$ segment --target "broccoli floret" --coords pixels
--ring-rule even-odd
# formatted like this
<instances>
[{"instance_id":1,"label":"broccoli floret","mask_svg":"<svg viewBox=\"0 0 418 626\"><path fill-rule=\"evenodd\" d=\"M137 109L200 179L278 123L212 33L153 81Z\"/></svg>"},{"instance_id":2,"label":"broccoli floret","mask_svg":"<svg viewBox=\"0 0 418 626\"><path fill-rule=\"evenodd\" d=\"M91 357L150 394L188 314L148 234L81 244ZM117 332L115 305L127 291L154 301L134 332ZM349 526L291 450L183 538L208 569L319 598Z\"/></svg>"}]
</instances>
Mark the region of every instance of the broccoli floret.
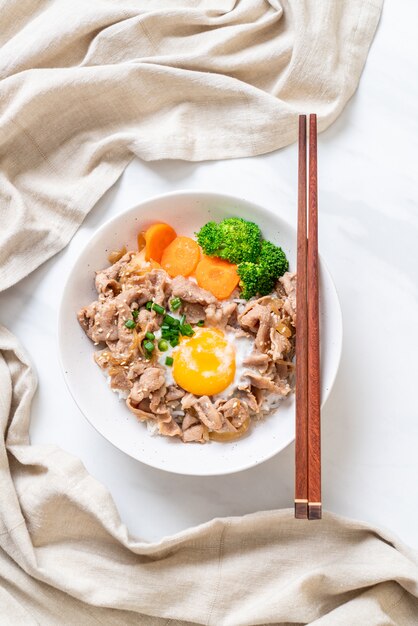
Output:
<instances>
[{"instance_id":1,"label":"broccoli floret","mask_svg":"<svg viewBox=\"0 0 418 626\"><path fill-rule=\"evenodd\" d=\"M288 269L289 265L285 254L281 248L268 241L264 240L261 247L261 253L257 263L264 266L266 270L272 277L274 281L280 276L282 276Z\"/></svg>"},{"instance_id":2,"label":"broccoli floret","mask_svg":"<svg viewBox=\"0 0 418 626\"><path fill-rule=\"evenodd\" d=\"M257 263L249 262L240 263L237 270L240 277L240 282L241 294L244 299L248 299L258 294L261 296L271 293L274 289L277 278L285 273L288 269L288 261L282 249L267 241L263 241L260 255Z\"/></svg>"},{"instance_id":3,"label":"broccoli floret","mask_svg":"<svg viewBox=\"0 0 418 626\"><path fill-rule=\"evenodd\" d=\"M240 279L241 296L245 299L249 299L257 294L261 296L269 294L273 291L275 284L275 277L269 271L269 269L265 265L248 262L239 263L237 271Z\"/></svg>"},{"instance_id":4,"label":"broccoli floret","mask_svg":"<svg viewBox=\"0 0 418 626\"><path fill-rule=\"evenodd\" d=\"M259 273L259 267L257 264L250 262L243 262L238 265L237 272L240 277L240 281L239 285L241 289L241 297L247 300L256 295L258 291Z\"/></svg>"},{"instance_id":5,"label":"broccoli floret","mask_svg":"<svg viewBox=\"0 0 418 626\"><path fill-rule=\"evenodd\" d=\"M259 256L261 251L261 233L259 228L255 223L247 221L241 218L232 217L224 219L218 224L211 222L207 223L197 234L197 239L205 254L209 256L216 256L237 264L243 262L255 262Z\"/></svg>"},{"instance_id":6,"label":"broccoli floret","mask_svg":"<svg viewBox=\"0 0 418 626\"><path fill-rule=\"evenodd\" d=\"M196 232L198 243L202 249L204 253L208 256L217 256L217 252L219 248L220 233L218 224L212 221L210 221L203 226L197 234Z\"/></svg>"}]
</instances>

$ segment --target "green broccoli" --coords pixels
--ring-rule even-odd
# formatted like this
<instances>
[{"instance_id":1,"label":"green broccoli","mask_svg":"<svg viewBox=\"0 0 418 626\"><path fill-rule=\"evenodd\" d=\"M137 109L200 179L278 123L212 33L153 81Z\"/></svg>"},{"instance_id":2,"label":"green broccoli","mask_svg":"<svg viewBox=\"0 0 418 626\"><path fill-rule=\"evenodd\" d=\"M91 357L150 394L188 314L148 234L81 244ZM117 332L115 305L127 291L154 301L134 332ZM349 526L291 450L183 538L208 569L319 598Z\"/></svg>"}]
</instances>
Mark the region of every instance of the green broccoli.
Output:
<instances>
[{"instance_id":1,"label":"green broccoli","mask_svg":"<svg viewBox=\"0 0 418 626\"><path fill-rule=\"evenodd\" d=\"M205 224L200 230L197 234L197 239L198 243L204 252L208 256L217 256L217 252L219 248L220 244L220 233L219 226L216 222L210 221Z\"/></svg>"},{"instance_id":2,"label":"green broccoli","mask_svg":"<svg viewBox=\"0 0 418 626\"><path fill-rule=\"evenodd\" d=\"M211 256L216 256L237 264L243 262L256 262L261 252L261 233L259 228L255 223L236 217L223 219L218 225L214 222L210 222L203 226L197 234L197 240L206 255Z\"/></svg>"},{"instance_id":3,"label":"green broccoli","mask_svg":"<svg viewBox=\"0 0 418 626\"><path fill-rule=\"evenodd\" d=\"M240 277L240 287L242 291L241 295L244 299L248 299L258 294L261 296L271 293L274 289L277 278L285 273L288 269L288 261L282 249L267 241L263 241L260 255L257 263L246 262L239 264L237 270Z\"/></svg>"},{"instance_id":4,"label":"green broccoli","mask_svg":"<svg viewBox=\"0 0 418 626\"><path fill-rule=\"evenodd\" d=\"M261 296L266 295L272 292L274 288L276 280L274 276L270 273L268 268L264 265L250 262L244 262L239 264L237 270L240 280L241 296L245 299L249 299L257 294Z\"/></svg>"},{"instance_id":5,"label":"green broccoli","mask_svg":"<svg viewBox=\"0 0 418 626\"><path fill-rule=\"evenodd\" d=\"M258 291L259 275L259 266L254 263L250 262L243 262L238 265L237 272L240 277L240 281L239 285L241 289L241 297L247 300L256 295Z\"/></svg>"},{"instance_id":6,"label":"green broccoli","mask_svg":"<svg viewBox=\"0 0 418 626\"><path fill-rule=\"evenodd\" d=\"M272 276L276 279L284 274L288 270L289 264L285 254L281 248L268 241L265 240L262 242L261 253L257 263L264 266Z\"/></svg>"}]
</instances>

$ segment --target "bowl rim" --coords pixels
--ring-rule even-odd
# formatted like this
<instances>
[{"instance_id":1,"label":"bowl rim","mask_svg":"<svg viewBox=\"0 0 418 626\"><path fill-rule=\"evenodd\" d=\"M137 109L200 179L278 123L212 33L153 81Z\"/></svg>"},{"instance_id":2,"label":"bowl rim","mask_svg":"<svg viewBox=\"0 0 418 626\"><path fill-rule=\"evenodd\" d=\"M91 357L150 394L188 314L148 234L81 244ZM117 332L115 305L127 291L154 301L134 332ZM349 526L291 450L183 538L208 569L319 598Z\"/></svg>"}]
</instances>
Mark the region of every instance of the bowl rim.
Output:
<instances>
[{"instance_id":1,"label":"bowl rim","mask_svg":"<svg viewBox=\"0 0 418 626\"><path fill-rule=\"evenodd\" d=\"M277 215L274 210L238 195L220 192L215 192L204 189L180 189L146 197L139 202L129 206L108 219L95 230L76 253L75 259L71 264L61 294L56 327L58 342L58 357L61 370L64 380L72 398L83 416L100 436L118 450L136 461L155 469L178 475L202 477L229 475L250 469L267 461L280 453L293 443L295 437L291 436L285 440L279 450L269 453L259 460L252 460L237 468L198 472L194 471L187 471L187 467L182 471L155 465L145 460L140 459L121 448L104 434L99 429L89 418L81 407L71 387L62 358L64 352L62 343L63 329L64 296L67 286L80 257L90 245L100 238L102 232L112 223L117 221L124 215L144 205L157 200L180 196L204 196L208 199L212 198L219 201L221 197L229 201L240 202L253 205L257 210L283 222L294 232L296 241L296 230L292 224L282 217ZM330 378L328 387L321 396L321 409L323 408L330 395L338 373L341 361L343 341L343 319L340 299L332 276L321 254L319 253L320 268L326 271L328 282L328 286L332 291L337 304L338 318L334 320L339 329L338 338L338 345L334 347L336 365Z\"/></svg>"}]
</instances>

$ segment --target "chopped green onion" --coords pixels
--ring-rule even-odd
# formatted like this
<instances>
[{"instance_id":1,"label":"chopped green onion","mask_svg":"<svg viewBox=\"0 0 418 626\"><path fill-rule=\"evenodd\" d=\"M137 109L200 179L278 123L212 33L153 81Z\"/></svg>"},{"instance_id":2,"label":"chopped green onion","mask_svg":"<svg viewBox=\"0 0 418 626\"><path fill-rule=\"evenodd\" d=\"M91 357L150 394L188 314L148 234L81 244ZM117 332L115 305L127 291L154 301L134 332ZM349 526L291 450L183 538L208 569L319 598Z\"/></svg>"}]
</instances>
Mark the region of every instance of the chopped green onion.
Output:
<instances>
[{"instance_id":1,"label":"chopped green onion","mask_svg":"<svg viewBox=\"0 0 418 626\"><path fill-rule=\"evenodd\" d=\"M151 310L153 303L150 301L149 300L146 304L146 308L147 310Z\"/></svg>"},{"instance_id":2,"label":"chopped green onion","mask_svg":"<svg viewBox=\"0 0 418 626\"><path fill-rule=\"evenodd\" d=\"M167 314L167 315L164 316L163 321L164 324L169 326L172 327L178 327L180 324L179 320Z\"/></svg>"},{"instance_id":3,"label":"chopped green onion","mask_svg":"<svg viewBox=\"0 0 418 626\"><path fill-rule=\"evenodd\" d=\"M180 326L182 326L185 324L186 318L186 316L187 315L183 314L180 319Z\"/></svg>"},{"instance_id":4,"label":"chopped green onion","mask_svg":"<svg viewBox=\"0 0 418 626\"><path fill-rule=\"evenodd\" d=\"M170 304L171 310L175 311L180 308L180 307L182 303L181 299L178 297L174 297L170 302Z\"/></svg>"},{"instance_id":5,"label":"chopped green onion","mask_svg":"<svg viewBox=\"0 0 418 626\"><path fill-rule=\"evenodd\" d=\"M184 324L180 326L180 331L182 335L188 336L192 336L194 333L194 332L190 324Z\"/></svg>"},{"instance_id":6,"label":"chopped green onion","mask_svg":"<svg viewBox=\"0 0 418 626\"><path fill-rule=\"evenodd\" d=\"M160 328L161 328L162 331L166 330L170 330L170 326L166 324L162 324Z\"/></svg>"},{"instance_id":7,"label":"chopped green onion","mask_svg":"<svg viewBox=\"0 0 418 626\"><path fill-rule=\"evenodd\" d=\"M140 310L136 309L132 311L132 317L135 319L133 320L137 320L137 319L139 315L139 311Z\"/></svg>"},{"instance_id":8,"label":"chopped green onion","mask_svg":"<svg viewBox=\"0 0 418 626\"><path fill-rule=\"evenodd\" d=\"M127 329L131 329L135 328L136 323L132 320L127 320L125 323L125 327L129 328Z\"/></svg>"},{"instance_id":9,"label":"chopped green onion","mask_svg":"<svg viewBox=\"0 0 418 626\"><path fill-rule=\"evenodd\" d=\"M173 364L173 358L171 357L166 357L165 362L166 365L168 366L172 366Z\"/></svg>"},{"instance_id":10,"label":"chopped green onion","mask_svg":"<svg viewBox=\"0 0 418 626\"><path fill-rule=\"evenodd\" d=\"M177 337L170 338L170 344L172 347L176 347L179 343L179 339L178 337Z\"/></svg>"},{"instance_id":11,"label":"chopped green onion","mask_svg":"<svg viewBox=\"0 0 418 626\"><path fill-rule=\"evenodd\" d=\"M150 341L145 341L143 345L144 345L144 349L149 352L151 352L153 351L155 347L153 343Z\"/></svg>"},{"instance_id":12,"label":"chopped green onion","mask_svg":"<svg viewBox=\"0 0 418 626\"><path fill-rule=\"evenodd\" d=\"M200 327L204 326L204 320L201 320L197 322L197 326Z\"/></svg>"},{"instance_id":13,"label":"chopped green onion","mask_svg":"<svg viewBox=\"0 0 418 626\"><path fill-rule=\"evenodd\" d=\"M167 351L169 347L167 340L161 339L158 344L158 349L163 352Z\"/></svg>"},{"instance_id":14,"label":"chopped green onion","mask_svg":"<svg viewBox=\"0 0 418 626\"><path fill-rule=\"evenodd\" d=\"M145 335L145 337L151 341L152 341L156 338L155 337L154 333L150 332L147 332Z\"/></svg>"},{"instance_id":15,"label":"chopped green onion","mask_svg":"<svg viewBox=\"0 0 418 626\"><path fill-rule=\"evenodd\" d=\"M165 308L155 303L153 303L151 308L157 313L160 314L164 314L165 312Z\"/></svg>"}]
</instances>

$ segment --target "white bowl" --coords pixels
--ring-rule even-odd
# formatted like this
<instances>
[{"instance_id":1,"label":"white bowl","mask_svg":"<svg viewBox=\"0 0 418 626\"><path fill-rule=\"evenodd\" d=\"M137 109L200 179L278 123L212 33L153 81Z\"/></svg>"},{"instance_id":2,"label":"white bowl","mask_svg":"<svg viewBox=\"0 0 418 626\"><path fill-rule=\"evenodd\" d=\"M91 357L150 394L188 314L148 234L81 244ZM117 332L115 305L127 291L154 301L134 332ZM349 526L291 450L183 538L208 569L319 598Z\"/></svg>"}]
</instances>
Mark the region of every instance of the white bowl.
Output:
<instances>
[{"instance_id":1,"label":"white bowl","mask_svg":"<svg viewBox=\"0 0 418 626\"><path fill-rule=\"evenodd\" d=\"M105 438L122 451L145 464L175 473L194 475L219 475L241 471L267 460L281 451L294 439L294 424L295 402L293 394L274 412L251 429L248 435L237 441L227 443L185 444L176 439L150 435L144 423L140 423L116 394L109 389L103 374L93 359L94 346L81 328L75 314L81 307L98 298L94 287L94 271L109 265L107 258L109 251L120 248L125 244L128 249L136 249L136 234L156 221L163 221L171 224L179 234L191 235L209 220L220 220L227 216L238 216L255 221L260 227L264 236L282 247L288 257L291 271L296 267L296 231L277 214L242 199L215 193L188 191L171 193L148 199L104 224L94 235L77 260L69 275L61 302L58 331L60 356L65 379L76 403L89 421ZM327 399L339 366L342 341L342 322L339 301L329 272L321 260L320 265L321 343L321 356L322 404Z\"/></svg>"}]
</instances>

